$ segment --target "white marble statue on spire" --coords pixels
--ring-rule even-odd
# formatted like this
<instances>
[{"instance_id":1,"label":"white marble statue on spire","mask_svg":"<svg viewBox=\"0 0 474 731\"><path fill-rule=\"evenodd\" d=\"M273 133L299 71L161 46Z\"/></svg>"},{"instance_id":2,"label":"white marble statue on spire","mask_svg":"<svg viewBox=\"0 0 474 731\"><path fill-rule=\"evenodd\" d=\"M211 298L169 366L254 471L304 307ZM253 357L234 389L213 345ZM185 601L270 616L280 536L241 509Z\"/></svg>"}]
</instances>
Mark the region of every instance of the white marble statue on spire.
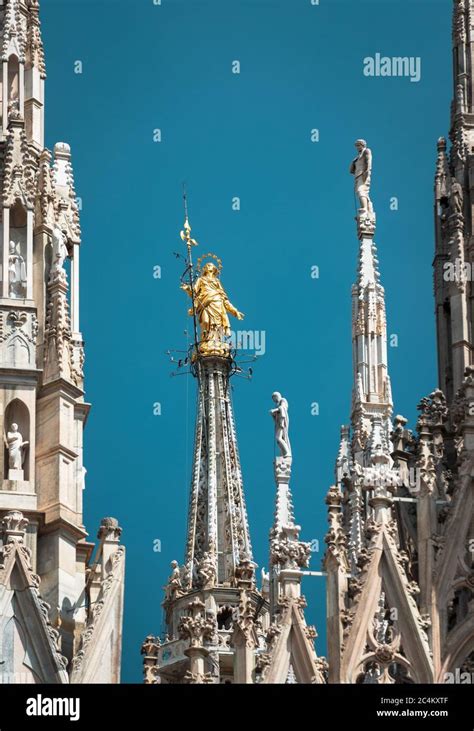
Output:
<instances>
[{"instance_id":1,"label":"white marble statue on spire","mask_svg":"<svg viewBox=\"0 0 474 731\"><path fill-rule=\"evenodd\" d=\"M360 208L360 213L373 213L373 207L370 198L370 191L372 167L372 154L364 139L359 139L354 143L358 153L351 163L350 168L350 172L354 177L355 192L359 200Z\"/></svg>"},{"instance_id":2,"label":"white marble statue on spire","mask_svg":"<svg viewBox=\"0 0 474 731\"><path fill-rule=\"evenodd\" d=\"M272 395L272 399L276 405L276 407L270 411L275 423L275 439L280 451L280 456L285 457L291 457L291 448L289 438L289 424L288 401L278 392L274 392Z\"/></svg>"}]
</instances>

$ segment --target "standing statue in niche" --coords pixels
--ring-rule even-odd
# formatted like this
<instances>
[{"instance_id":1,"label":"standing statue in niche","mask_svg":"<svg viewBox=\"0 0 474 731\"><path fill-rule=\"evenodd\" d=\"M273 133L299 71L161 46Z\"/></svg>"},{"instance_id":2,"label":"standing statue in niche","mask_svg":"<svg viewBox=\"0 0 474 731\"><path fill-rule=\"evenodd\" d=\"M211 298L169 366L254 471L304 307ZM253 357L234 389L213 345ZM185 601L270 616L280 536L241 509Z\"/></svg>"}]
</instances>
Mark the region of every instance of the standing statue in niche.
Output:
<instances>
[{"instance_id":1,"label":"standing statue in niche","mask_svg":"<svg viewBox=\"0 0 474 731\"><path fill-rule=\"evenodd\" d=\"M22 434L19 432L17 423L12 423L5 439L5 446L7 447L9 455L9 466L10 470L22 470L25 450L29 443L28 441L23 441Z\"/></svg>"},{"instance_id":2,"label":"standing statue in niche","mask_svg":"<svg viewBox=\"0 0 474 731\"><path fill-rule=\"evenodd\" d=\"M370 198L370 191L372 167L372 155L371 151L367 146L366 140L359 139L354 143L358 153L350 165L350 172L354 177L355 192L359 200L360 208L360 212L366 214L373 214L373 207Z\"/></svg>"},{"instance_id":3,"label":"standing statue in niche","mask_svg":"<svg viewBox=\"0 0 474 731\"><path fill-rule=\"evenodd\" d=\"M272 399L276 405L276 407L270 411L275 423L275 439L280 451L280 456L285 457L291 457L291 448L289 438L289 422L288 403L286 399L282 397L279 392L274 392L272 395Z\"/></svg>"},{"instance_id":4,"label":"standing statue in niche","mask_svg":"<svg viewBox=\"0 0 474 731\"><path fill-rule=\"evenodd\" d=\"M461 184L454 177L451 182L450 199L450 204L452 213L459 214L463 214L463 190Z\"/></svg>"},{"instance_id":5,"label":"standing statue in niche","mask_svg":"<svg viewBox=\"0 0 474 731\"><path fill-rule=\"evenodd\" d=\"M51 270L51 279L58 275L61 279L65 277L64 262L68 255L68 250L64 240L64 236L60 228L56 226L53 230L52 236L53 256Z\"/></svg>"},{"instance_id":6,"label":"standing statue in niche","mask_svg":"<svg viewBox=\"0 0 474 731\"><path fill-rule=\"evenodd\" d=\"M8 103L7 112L8 119L19 119L21 116L19 103L19 99L14 91L14 94Z\"/></svg>"},{"instance_id":7,"label":"standing statue in niche","mask_svg":"<svg viewBox=\"0 0 474 731\"><path fill-rule=\"evenodd\" d=\"M26 286L27 282L25 261L21 254L20 244L10 240L9 247L9 296L13 298L24 298L26 295Z\"/></svg>"},{"instance_id":8,"label":"standing statue in niche","mask_svg":"<svg viewBox=\"0 0 474 731\"><path fill-rule=\"evenodd\" d=\"M182 283L181 287L194 301L194 307L201 331L199 349L201 353L209 355L214 354L220 354L223 349L223 338L231 333L228 312L241 321L244 317L243 313L239 312L230 302L219 278L221 268L220 259L217 266L211 262L207 262L201 269L198 263L199 276L192 287L186 283ZM188 314L193 315L193 307Z\"/></svg>"}]
</instances>

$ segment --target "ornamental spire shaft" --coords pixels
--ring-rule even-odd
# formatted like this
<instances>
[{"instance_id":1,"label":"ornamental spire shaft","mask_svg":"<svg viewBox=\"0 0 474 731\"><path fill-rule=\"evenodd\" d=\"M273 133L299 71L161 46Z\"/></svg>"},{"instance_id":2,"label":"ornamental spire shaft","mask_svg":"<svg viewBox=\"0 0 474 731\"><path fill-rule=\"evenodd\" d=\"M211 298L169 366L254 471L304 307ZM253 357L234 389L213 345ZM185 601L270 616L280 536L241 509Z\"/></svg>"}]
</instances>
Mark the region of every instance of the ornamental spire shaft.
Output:
<instances>
[{"instance_id":1,"label":"ornamental spire shaft","mask_svg":"<svg viewBox=\"0 0 474 731\"><path fill-rule=\"evenodd\" d=\"M463 382L466 368L473 363L472 263L474 256L472 216L472 182L474 171L472 151L474 146L474 80L472 68L472 59L474 55L474 32L472 28L474 13L473 0L455 0L453 19L453 74L454 88L451 109L450 150L444 137L438 139L435 179L435 223L436 245L433 265L437 328L439 386L450 404Z\"/></svg>"},{"instance_id":2,"label":"ornamental spire shaft","mask_svg":"<svg viewBox=\"0 0 474 731\"><path fill-rule=\"evenodd\" d=\"M191 236L186 197L184 193L185 221L180 235L187 248L186 268L181 278L181 288L190 297L192 305L188 312L195 322L195 337L187 359L197 383L197 406L193 461L184 566L172 561L172 571L165 589L166 636L163 644L149 635L143 647L147 678L161 677L161 682L215 683L229 673L230 629L251 625L262 600L255 588L255 565L253 560L231 395L230 377L236 371L229 340L230 328L229 314L241 319L243 315L231 304L220 279L223 262L214 254L200 255L194 268L191 250L199 244ZM243 668L240 654L236 663L247 678L249 672Z\"/></svg>"},{"instance_id":3,"label":"ornamental spire shaft","mask_svg":"<svg viewBox=\"0 0 474 731\"><path fill-rule=\"evenodd\" d=\"M381 418L385 435L384 441L388 447L392 407L390 381L388 372L386 314L384 289L380 282L380 275L378 267L377 250L374 240L376 217L370 194L372 171L372 153L364 140L357 140L355 144L358 154L351 164L350 171L354 176L355 184L355 192L360 204L356 217L359 242L359 259L357 280L352 289L353 394L352 413L353 441L353 452L359 452L371 444L367 440L371 430L371 421L374 417Z\"/></svg>"}]
</instances>

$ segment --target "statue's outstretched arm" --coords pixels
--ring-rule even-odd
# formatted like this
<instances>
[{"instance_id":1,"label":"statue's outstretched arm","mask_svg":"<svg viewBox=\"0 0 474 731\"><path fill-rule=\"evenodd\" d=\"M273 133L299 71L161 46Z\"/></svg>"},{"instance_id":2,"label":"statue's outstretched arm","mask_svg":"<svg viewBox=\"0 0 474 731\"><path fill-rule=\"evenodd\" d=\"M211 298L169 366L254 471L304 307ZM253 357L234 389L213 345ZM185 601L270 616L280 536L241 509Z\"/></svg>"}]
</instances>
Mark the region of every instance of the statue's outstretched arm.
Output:
<instances>
[{"instance_id":1,"label":"statue's outstretched arm","mask_svg":"<svg viewBox=\"0 0 474 731\"><path fill-rule=\"evenodd\" d=\"M230 301L226 298L224 301L224 306L227 312L228 312L240 320L243 319L244 315L235 308Z\"/></svg>"}]
</instances>

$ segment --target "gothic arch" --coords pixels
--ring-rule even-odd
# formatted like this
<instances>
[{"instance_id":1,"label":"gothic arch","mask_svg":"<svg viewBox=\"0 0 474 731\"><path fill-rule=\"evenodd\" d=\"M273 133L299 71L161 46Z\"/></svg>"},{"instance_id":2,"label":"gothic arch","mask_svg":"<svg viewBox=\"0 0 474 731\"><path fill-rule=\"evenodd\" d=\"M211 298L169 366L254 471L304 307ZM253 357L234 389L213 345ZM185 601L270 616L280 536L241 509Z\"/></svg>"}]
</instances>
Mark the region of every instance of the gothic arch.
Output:
<instances>
[{"instance_id":1,"label":"gothic arch","mask_svg":"<svg viewBox=\"0 0 474 731\"><path fill-rule=\"evenodd\" d=\"M14 52L8 57L8 67L7 98L8 102L15 100L19 100L20 69L19 58Z\"/></svg>"},{"instance_id":2,"label":"gothic arch","mask_svg":"<svg viewBox=\"0 0 474 731\"><path fill-rule=\"evenodd\" d=\"M444 682L445 674L449 672L454 673L457 667L459 669L470 654L474 652L474 616L471 612L459 625L455 627L448 637L446 648L446 655L439 674L438 682Z\"/></svg>"},{"instance_id":3,"label":"gothic arch","mask_svg":"<svg viewBox=\"0 0 474 731\"><path fill-rule=\"evenodd\" d=\"M10 227L15 229L19 229L27 227L27 213L26 209L21 200L18 197L11 208L10 215Z\"/></svg>"},{"instance_id":4,"label":"gothic arch","mask_svg":"<svg viewBox=\"0 0 474 731\"><path fill-rule=\"evenodd\" d=\"M16 332L8 341L7 347L8 353L8 362L15 367L27 366L30 365L31 358L30 347L26 339Z\"/></svg>"}]
</instances>

